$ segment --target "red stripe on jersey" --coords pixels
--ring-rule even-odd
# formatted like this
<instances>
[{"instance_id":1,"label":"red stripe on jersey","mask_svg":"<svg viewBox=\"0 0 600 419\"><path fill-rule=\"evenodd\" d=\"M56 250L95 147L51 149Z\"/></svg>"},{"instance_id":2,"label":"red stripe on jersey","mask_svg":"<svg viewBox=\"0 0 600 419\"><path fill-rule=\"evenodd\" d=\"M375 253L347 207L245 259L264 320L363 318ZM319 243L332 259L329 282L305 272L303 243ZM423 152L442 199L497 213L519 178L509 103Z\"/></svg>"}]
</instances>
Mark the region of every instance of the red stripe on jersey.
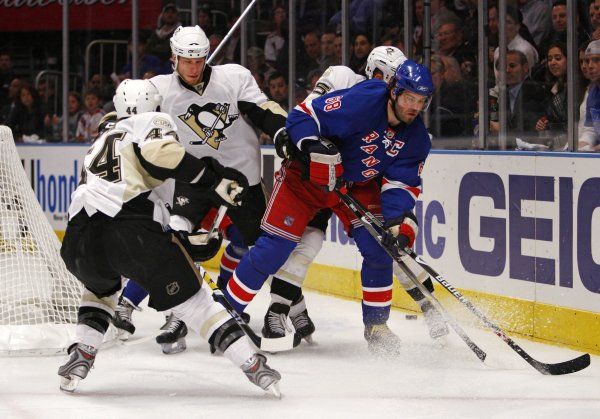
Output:
<instances>
[{"instance_id":1,"label":"red stripe on jersey","mask_svg":"<svg viewBox=\"0 0 600 419\"><path fill-rule=\"evenodd\" d=\"M386 302L391 301L392 297L392 291L390 288L389 290L379 291L369 291L363 290L363 300L367 302Z\"/></svg>"},{"instance_id":2,"label":"red stripe on jersey","mask_svg":"<svg viewBox=\"0 0 600 419\"><path fill-rule=\"evenodd\" d=\"M250 303L254 297L256 293L250 293L243 289L237 281L237 279L234 274L228 282L227 285L231 294L241 301L242 301L246 304Z\"/></svg>"},{"instance_id":3,"label":"red stripe on jersey","mask_svg":"<svg viewBox=\"0 0 600 419\"><path fill-rule=\"evenodd\" d=\"M312 114L310 110L308 108L304 102L302 103L299 104L299 105L302 110L309 115L312 116Z\"/></svg>"}]
</instances>

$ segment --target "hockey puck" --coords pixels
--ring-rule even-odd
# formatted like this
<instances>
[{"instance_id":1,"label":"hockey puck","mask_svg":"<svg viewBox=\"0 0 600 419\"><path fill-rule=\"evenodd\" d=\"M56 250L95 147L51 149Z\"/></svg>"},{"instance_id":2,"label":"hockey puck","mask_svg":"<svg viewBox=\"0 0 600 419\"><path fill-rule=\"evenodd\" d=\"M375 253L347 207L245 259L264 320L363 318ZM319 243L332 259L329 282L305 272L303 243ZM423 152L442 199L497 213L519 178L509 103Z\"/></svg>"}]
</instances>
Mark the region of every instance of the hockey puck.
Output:
<instances>
[{"instance_id":1,"label":"hockey puck","mask_svg":"<svg viewBox=\"0 0 600 419\"><path fill-rule=\"evenodd\" d=\"M405 317L407 320L415 320L419 317L417 315L413 314L406 314Z\"/></svg>"}]
</instances>

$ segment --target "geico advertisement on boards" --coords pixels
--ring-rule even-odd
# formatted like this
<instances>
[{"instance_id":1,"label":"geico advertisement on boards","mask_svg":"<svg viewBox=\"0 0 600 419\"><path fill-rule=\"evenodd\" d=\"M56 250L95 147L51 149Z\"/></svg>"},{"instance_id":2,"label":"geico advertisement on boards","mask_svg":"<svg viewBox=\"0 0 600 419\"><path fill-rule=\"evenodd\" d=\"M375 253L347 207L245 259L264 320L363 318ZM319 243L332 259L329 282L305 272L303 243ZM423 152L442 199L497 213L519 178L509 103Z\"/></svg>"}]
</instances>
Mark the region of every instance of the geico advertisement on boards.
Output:
<instances>
[{"instance_id":1,"label":"geico advertisement on boards","mask_svg":"<svg viewBox=\"0 0 600 419\"><path fill-rule=\"evenodd\" d=\"M428 158L423 174L423 193L415 208L420 227L415 246L416 251L421 254L454 285L464 288L597 312L600 304L600 178L596 176L600 156L565 154L527 154L517 153L495 154L434 151ZM86 146L19 146L18 150L39 202L55 230L64 231L71 194L79 182L82 160L87 150ZM363 262L352 239L347 236L341 223L334 215L330 220L324 247L315 262L358 270ZM264 147L262 151L263 177L267 190L272 190L274 173L282 161L276 157L272 147Z\"/></svg>"}]
</instances>

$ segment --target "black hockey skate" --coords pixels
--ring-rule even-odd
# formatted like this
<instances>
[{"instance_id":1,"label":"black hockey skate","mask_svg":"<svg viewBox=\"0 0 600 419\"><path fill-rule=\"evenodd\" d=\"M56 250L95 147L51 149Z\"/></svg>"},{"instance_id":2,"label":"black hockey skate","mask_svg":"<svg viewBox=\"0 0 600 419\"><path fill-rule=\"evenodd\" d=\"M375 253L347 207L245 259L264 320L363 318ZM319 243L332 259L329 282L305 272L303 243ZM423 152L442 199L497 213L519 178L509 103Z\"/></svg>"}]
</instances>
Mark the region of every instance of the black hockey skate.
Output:
<instances>
[{"instance_id":1,"label":"black hockey skate","mask_svg":"<svg viewBox=\"0 0 600 419\"><path fill-rule=\"evenodd\" d=\"M280 398L281 394L279 388L279 382L281 379L280 373L268 366L266 362L267 360L265 356L261 354L255 354L241 366L242 370L250 381L252 383L276 397Z\"/></svg>"},{"instance_id":2,"label":"black hockey skate","mask_svg":"<svg viewBox=\"0 0 600 419\"><path fill-rule=\"evenodd\" d=\"M133 335L135 331L135 327L132 322L132 311L137 308L128 301L121 296L120 295L117 307L115 309L115 314L112 320L113 324L118 330L119 339L124 340L128 339L130 335Z\"/></svg>"},{"instance_id":3,"label":"black hockey skate","mask_svg":"<svg viewBox=\"0 0 600 419\"><path fill-rule=\"evenodd\" d=\"M300 300L296 303L292 305L289 311L289 316L293 326L295 330L309 345L314 343L312 335L315 331L315 326L308 314L305 302L303 295Z\"/></svg>"},{"instance_id":4,"label":"black hockey skate","mask_svg":"<svg viewBox=\"0 0 600 419\"><path fill-rule=\"evenodd\" d=\"M424 316L427 325L429 329L429 333L431 338L437 341L441 341L439 340L449 334L449 330L441 314L433 305L430 301L425 301L421 306ZM443 340L439 343L443 343Z\"/></svg>"},{"instance_id":5,"label":"black hockey skate","mask_svg":"<svg viewBox=\"0 0 600 419\"><path fill-rule=\"evenodd\" d=\"M287 332L291 332L291 329L287 322L287 318L290 311L290 307L284 304L278 303L272 303L265 315L262 333L263 337L268 338L280 338L285 336Z\"/></svg>"},{"instance_id":6,"label":"black hockey skate","mask_svg":"<svg viewBox=\"0 0 600 419\"><path fill-rule=\"evenodd\" d=\"M364 336L368 344L368 348L371 353L377 356L381 356L385 357L390 356L398 356L401 352L401 339L393 333L385 323L381 324L365 325Z\"/></svg>"},{"instance_id":7,"label":"black hockey skate","mask_svg":"<svg viewBox=\"0 0 600 419\"><path fill-rule=\"evenodd\" d=\"M61 376L60 385L60 389L66 392L74 392L78 385L79 381L85 378L93 366L97 352L97 349L90 346L79 343L75 343L70 346L68 350L69 355L66 363L59 367L58 371L58 375Z\"/></svg>"},{"instance_id":8,"label":"black hockey skate","mask_svg":"<svg viewBox=\"0 0 600 419\"><path fill-rule=\"evenodd\" d=\"M172 314L167 317L166 322L160 329L165 331L156 337L156 342L161 345L162 352L168 355L183 352L186 348L185 336L187 335L187 327L183 321L177 318Z\"/></svg>"}]
</instances>

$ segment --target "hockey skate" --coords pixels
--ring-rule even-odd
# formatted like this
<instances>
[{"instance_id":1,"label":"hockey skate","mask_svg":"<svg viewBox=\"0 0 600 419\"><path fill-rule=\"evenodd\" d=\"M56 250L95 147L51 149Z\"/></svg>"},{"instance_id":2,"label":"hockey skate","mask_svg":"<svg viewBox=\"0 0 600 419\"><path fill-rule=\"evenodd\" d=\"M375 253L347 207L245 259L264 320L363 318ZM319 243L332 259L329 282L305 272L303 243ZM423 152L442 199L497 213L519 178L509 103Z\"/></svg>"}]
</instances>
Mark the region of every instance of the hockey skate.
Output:
<instances>
[{"instance_id":1,"label":"hockey skate","mask_svg":"<svg viewBox=\"0 0 600 419\"><path fill-rule=\"evenodd\" d=\"M280 338L285 336L287 332L291 332L291 329L287 322L287 318L290 311L290 307L284 304L278 303L272 303L265 315L262 333L263 337L268 338Z\"/></svg>"},{"instance_id":2,"label":"hockey skate","mask_svg":"<svg viewBox=\"0 0 600 419\"><path fill-rule=\"evenodd\" d=\"M79 343L71 345L68 350L68 358L65 364L59 367L58 371L58 375L61 376L60 385L60 389L66 392L74 392L78 385L79 381L85 378L93 366L97 352L97 349L90 346Z\"/></svg>"},{"instance_id":3,"label":"hockey skate","mask_svg":"<svg viewBox=\"0 0 600 419\"><path fill-rule=\"evenodd\" d=\"M367 342L369 351L376 356L396 356L400 354L401 346L401 339L393 333L385 323L381 324L377 324L365 325L364 336Z\"/></svg>"},{"instance_id":4,"label":"hockey skate","mask_svg":"<svg viewBox=\"0 0 600 419\"><path fill-rule=\"evenodd\" d=\"M185 337L187 334L187 327L183 321L177 318L172 314L167 317L166 322L160 329L165 331L156 337L156 342L161 345L162 352L167 355L179 353L185 351L186 345Z\"/></svg>"},{"instance_id":5,"label":"hockey skate","mask_svg":"<svg viewBox=\"0 0 600 419\"><path fill-rule=\"evenodd\" d=\"M241 367L244 373L251 382L261 388L268 393L280 399L281 395L279 387L279 382L281 379L280 373L268 366L266 362L267 360L265 356L261 354L255 354L242 365Z\"/></svg>"},{"instance_id":6,"label":"hockey skate","mask_svg":"<svg viewBox=\"0 0 600 419\"><path fill-rule=\"evenodd\" d=\"M112 320L113 325L118 329L118 335L119 339L123 340L127 340L129 336L133 335L135 331L135 327L132 322L132 311L137 308L128 301L121 296L120 295L117 307L115 309L115 314Z\"/></svg>"},{"instance_id":7,"label":"hockey skate","mask_svg":"<svg viewBox=\"0 0 600 419\"><path fill-rule=\"evenodd\" d=\"M315 326L308 314L307 309L305 303L304 297L302 297L300 301L292 305L289 312L289 316L293 326L296 332L309 344L314 344L313 340L312 335L315 331Z\"/></svg>"},{"instance_id":8,"label":"hockey skate","mask_svg":"<svg viewBox=\"0 0 600 419\"><path fill-rule=\"evenodd\" d=\"M430 337L436 341L442 344L444 343L444 338L449 332L447 325L443 318L441 314L433 305L430 301L425 301L421 306L427 326L428 326L429 330Z\"/></svg>"}]
</instances>

